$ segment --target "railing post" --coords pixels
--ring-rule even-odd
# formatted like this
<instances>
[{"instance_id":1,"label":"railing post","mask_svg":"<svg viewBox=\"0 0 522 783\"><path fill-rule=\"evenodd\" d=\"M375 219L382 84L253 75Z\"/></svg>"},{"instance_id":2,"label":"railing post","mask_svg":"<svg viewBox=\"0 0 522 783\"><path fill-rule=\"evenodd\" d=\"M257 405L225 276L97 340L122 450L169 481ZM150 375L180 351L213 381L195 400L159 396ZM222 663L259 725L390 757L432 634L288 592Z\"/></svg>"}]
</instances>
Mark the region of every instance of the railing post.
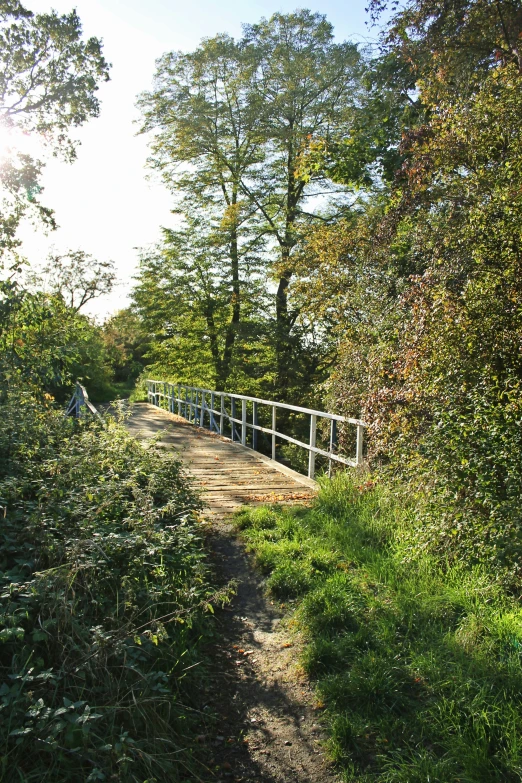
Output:
<instances>
[{"instance_id":1,"label":"railing post","mask_svg":"<svg viewBox=\"0 0 522 783\"><path fill-rule=\"evenodd\" d=\"M223 392L221 392L220 416L220 422L219 431L221 436L223 436L224 432L225 409L225 396Z\"/></svg>"},{"instance_id":2,"label":"railing post","mask_svg":"<svg viewBox=\"0 0 522 783\"><path fill-rule=\"evenodd\" d=\"M358 424L357 427L356 455L356 465L361 465L363 462L363 449L364 429L363 425Z\"/></svg>"},{"instance_id":3,"label":"railing post","mask_svg":"<svg viewBox=\"0 0 522 783\"><path fill-rule=\"evenodd\" d=\"M276 461L276 437L275 433L276 429L276 406L272 406L272 460Z\"/></svg>"},{"instance_id":4,"label":"railing post","mask_svg":"<svg viewBox=\"0 0 522 783\"><path fill-rule=\"evenodd\" d=\"M214 421L214 414L215 398L215 394L213 390L211 393L211 401L210 408L211 406L209 427L211 431L215 428Z\"/></svg>"},{"instance_id":5,"label":"railing post","mask_svg":"<svg viewBox=\"0 0 522 783\"><path fill-rule=\"evenodd\" d=\"M168 410L167 388L167 384L168 383L164 382L163 387L163 395L165 404Z\"/></svg>"},{"instance_id":6,"label":"railing post","mask_svg":"<svg viewBox=\"0 0 522 783\"><path fill-rule=\"evenodd\" d=\"M313 479L315 474L315 462L316 454L311 449L316 447L317 421L317 417L315 414L311 414L310 419L310 437L309 446L310 444L309 458L308 477Z\"/></svg>"},{"instance_id":7,"label":"railing post","mask_svg":"<svg viewBox=\"0 0 522 783\"><path fill-rule=\"evenodd\" d=\"M247 405L247 401L243 399L242 402L242 411L241 434L241 442L243 446L246 446L247 426L246 427Z\"/></svg>"},{"instance_id":8,"label":"railing post","mask_svg":"<svg viewBox=\"0 0 522 783\"><path fill-rule=\"evenodd\" d=\"M80 418L81 414L81 399L80 392L78 388L78 384L76 384L75 391L75 418Z\"/></svg>"},{"instance_id":9,"label":"railing post","mask_svg":"<svg viewBox=\"0 0 522 783\"><path fill-rule=\"evenodd\" d=\"M235 424L234 420L236 417L236 404L235 397L232 396L231 399L231 440L234 441L235 439Z\"/></svg>"},{"instance_id":10,"label":"railing post","mask_svg":"<svg viewBox=\"0 0 522 783\"><path fill-rule=\"evenodd\" d=\"M178 383L177 388L177 397L178 415L181 416L182 405L181 398L181 385L182 384Z\"/></svg>"},{"instance_id":11,"label":"railing post","mask_svg":"<svg viewBox=\"0 0 522 783\"><path fill-rule=\"evenodd\" d=\"M337 442L337 421L334 419L331 420L330 435L330 441L329 452L331 456L335 446ZM331 477L332 467L332 460L330 457L329 462L329 467L328 476Z\"/></svg>"},{"instance_id":12,"label":"railing post","mask_svg":"<svg viewBox=\"0 0 522 783\"><path fill-rule=\"evenodd\" d=\"M254 450L257 450L258 442L258 432L256 428L258 425L258 403L253 401L253 417L252 422L253 420L252 439L252 446Z\"/></svg>"},{"instance_id":13,"label":"railing post","mask_svg":"<svg viewBox=\"0 0 522 783\"><path fill-rule=\"evenodd\" d=\"M187 419L188 403L188 387L185 386L185 393L184 412L184 418Z\"/></svg>"},{"instance_id":14,"label":"railing post","mask_svg":"<svg viewBox=\"0 0 522 783\"><path fill-rule=\"evenodd\" d=\"M200 421L200 425L203 429L204 425L205 401L205 391L201 391L201 400Z\"/></svg>"}]
</instances>

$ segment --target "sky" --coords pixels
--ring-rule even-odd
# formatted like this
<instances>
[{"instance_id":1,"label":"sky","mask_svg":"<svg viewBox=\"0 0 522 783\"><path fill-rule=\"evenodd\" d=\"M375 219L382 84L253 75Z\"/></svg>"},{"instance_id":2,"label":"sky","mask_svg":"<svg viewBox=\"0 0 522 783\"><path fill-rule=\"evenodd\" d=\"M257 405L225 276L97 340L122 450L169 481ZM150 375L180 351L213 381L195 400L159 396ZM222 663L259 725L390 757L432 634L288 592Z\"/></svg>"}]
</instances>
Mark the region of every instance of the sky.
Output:
<instances>
[{"instance_id":1,"label":"sky","mask_svg":"<svg viewBox=\"0 0 522 783\"><path fill-rule=\"evenodd\" d=\"M62 13L77 8L86 37L95 36L103 39L105 57L112 64L110 81L100 87L98 94L101 104L101 114L73 134L81 143L76 161L72 164L53 159L48 162L41 182L45 188L40 201L54 210L59 228L46 236L27 224L22 228L23 252L33 267L42 263L50 251L85 250L98 260L114 260L120 282L114 292L91 303L90 313L101 319L126 306L138 257L137 248L150 246L160 238L160 227L175 225L171 211L172 197L158 178L152 178L146 168L147 138L137 134L139 114L135 107L137 94L151 87L156 61L165 51L195 49L202 38L225 32L235 37L241 36L241 23L253 23L276 12L290 12L303 5L298 2L215 0L66 0L25 0L24 5L36 13L48 11L51 7ZM365 0L323 0L319 5L305 4L309 9L325 14L333 25L336 40L375 41L377 33L366 26Z\"/></svg>"}]
</instances>

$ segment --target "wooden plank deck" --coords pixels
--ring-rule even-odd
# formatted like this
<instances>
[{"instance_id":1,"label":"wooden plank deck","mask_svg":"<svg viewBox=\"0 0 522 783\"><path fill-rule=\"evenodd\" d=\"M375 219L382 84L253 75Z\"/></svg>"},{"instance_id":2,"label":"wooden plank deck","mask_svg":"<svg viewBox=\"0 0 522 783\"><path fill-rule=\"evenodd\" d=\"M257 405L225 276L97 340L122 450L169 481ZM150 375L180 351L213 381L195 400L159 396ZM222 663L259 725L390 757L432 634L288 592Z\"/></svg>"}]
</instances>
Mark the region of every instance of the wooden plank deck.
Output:
<instances>
[{"instance_id":1,"label":"wooden plank deck","mask_svg":"<svg viewBox=\"0 0 522 783\"><path fill-rule=\"evenodd\" d=\"M182 458L187 471L201 487L206 508L205 515L212 519L225 519L241 506L268 503L301 503L309 501L316 493L315 482L251 450L218 435L188 423L183 419L144 402L133 406L131 415L127 422L127 428L135 437L150 438L162 431L161 446L176 450Z\"/></svg>"}]
</instances>

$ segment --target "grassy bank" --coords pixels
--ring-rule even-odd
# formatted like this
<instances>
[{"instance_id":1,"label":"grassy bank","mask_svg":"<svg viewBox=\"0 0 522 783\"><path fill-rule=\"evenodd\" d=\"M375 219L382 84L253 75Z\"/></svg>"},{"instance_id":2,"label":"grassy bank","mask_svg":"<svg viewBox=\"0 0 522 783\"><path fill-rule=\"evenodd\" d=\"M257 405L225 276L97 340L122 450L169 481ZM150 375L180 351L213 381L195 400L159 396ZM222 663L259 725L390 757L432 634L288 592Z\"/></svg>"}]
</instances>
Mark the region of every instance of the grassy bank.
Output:
<instances>
[{"instance_id":1,"label":"grassy bank","mask_svg":"<svg viewBox=\"0 0 522 783\"><path fill-rule=\"evenodd\" d=\"M310 676L316 680L319 697L324 701L331 756L339 763L345 781L392 783L468 783L522 780L522 612L517 601L507 596L485 571L460 564L447 565L410 548L408 512L386 488L367 482L359 486L357 477L340 477L324 486L313 508L261 508L241 512L235 519L276 597L295 607L295 619L305 638L303 663Z\"/></svg>"},{"instance_id":2,"label":"grassy bank","mask_svg":"<svg viewBox=\"0 0 522 783\"><path fill-rule=\"evenodd\" d=\"M197 522L198 501L176 457L154 447L145 449L113 419L75 421L27 396L19 395L2 406L0 421L0 587L0 780L63 783L71 781L184 781L199 771L195 738L199 724L197 693L206 673L203 647L212 636L212 605L225 598L214 590Z\"/></svg>"}]
</instances>

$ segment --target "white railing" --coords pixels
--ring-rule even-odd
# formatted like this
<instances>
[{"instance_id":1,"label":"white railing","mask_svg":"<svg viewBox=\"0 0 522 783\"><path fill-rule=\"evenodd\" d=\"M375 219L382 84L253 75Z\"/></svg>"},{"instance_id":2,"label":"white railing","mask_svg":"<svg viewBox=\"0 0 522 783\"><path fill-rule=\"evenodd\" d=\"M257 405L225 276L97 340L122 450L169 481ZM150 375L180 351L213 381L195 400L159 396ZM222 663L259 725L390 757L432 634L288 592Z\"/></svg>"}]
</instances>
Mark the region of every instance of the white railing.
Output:
<instances>
[{"instance_id":1,"label":"white railing","mask_svg":"<svg viewBox=\"0 0 522 783\"><path fill-rule=\"evenodd\" d=\"M320 455L328 460L329 473L331 473L332 461L352 467L360 466L363 462L363 444L365 423L360 420L283 403L248 396L153 380L147 380L148 402L183 417L190 422L224 435L226 421L229 426L232 440L257 450L259 432L271 436L271 459L276 461L276 440L280 439L308 450L308 477L314 479L316 457ZM309 442L305 443L277 430L277 409L309 416ZM353 425L355 429L355 456L352 460L334 451L337 444L337 429L339 424ZM322 420L328 421L328 448L317 447L318 423ZM259 414L264 405L269 409L271 426L267 427L259 425ZM249 430L251 434L250 444L247 443Z\"/></svg>"},{"instance_id":2,"label":"white railing","mask_svg":"<svg viewBox=\"0 0 522 783\"><path fill-rule=\"evenodd\" d=\"M85 410L86 409L94 415L99 416L99 412L90 401L86 389L78 381L75 386L75 389L72 397L68 404L66 411L66 415L70 415L76 418L80 418Z\"/></svg>"}]
</instances>

